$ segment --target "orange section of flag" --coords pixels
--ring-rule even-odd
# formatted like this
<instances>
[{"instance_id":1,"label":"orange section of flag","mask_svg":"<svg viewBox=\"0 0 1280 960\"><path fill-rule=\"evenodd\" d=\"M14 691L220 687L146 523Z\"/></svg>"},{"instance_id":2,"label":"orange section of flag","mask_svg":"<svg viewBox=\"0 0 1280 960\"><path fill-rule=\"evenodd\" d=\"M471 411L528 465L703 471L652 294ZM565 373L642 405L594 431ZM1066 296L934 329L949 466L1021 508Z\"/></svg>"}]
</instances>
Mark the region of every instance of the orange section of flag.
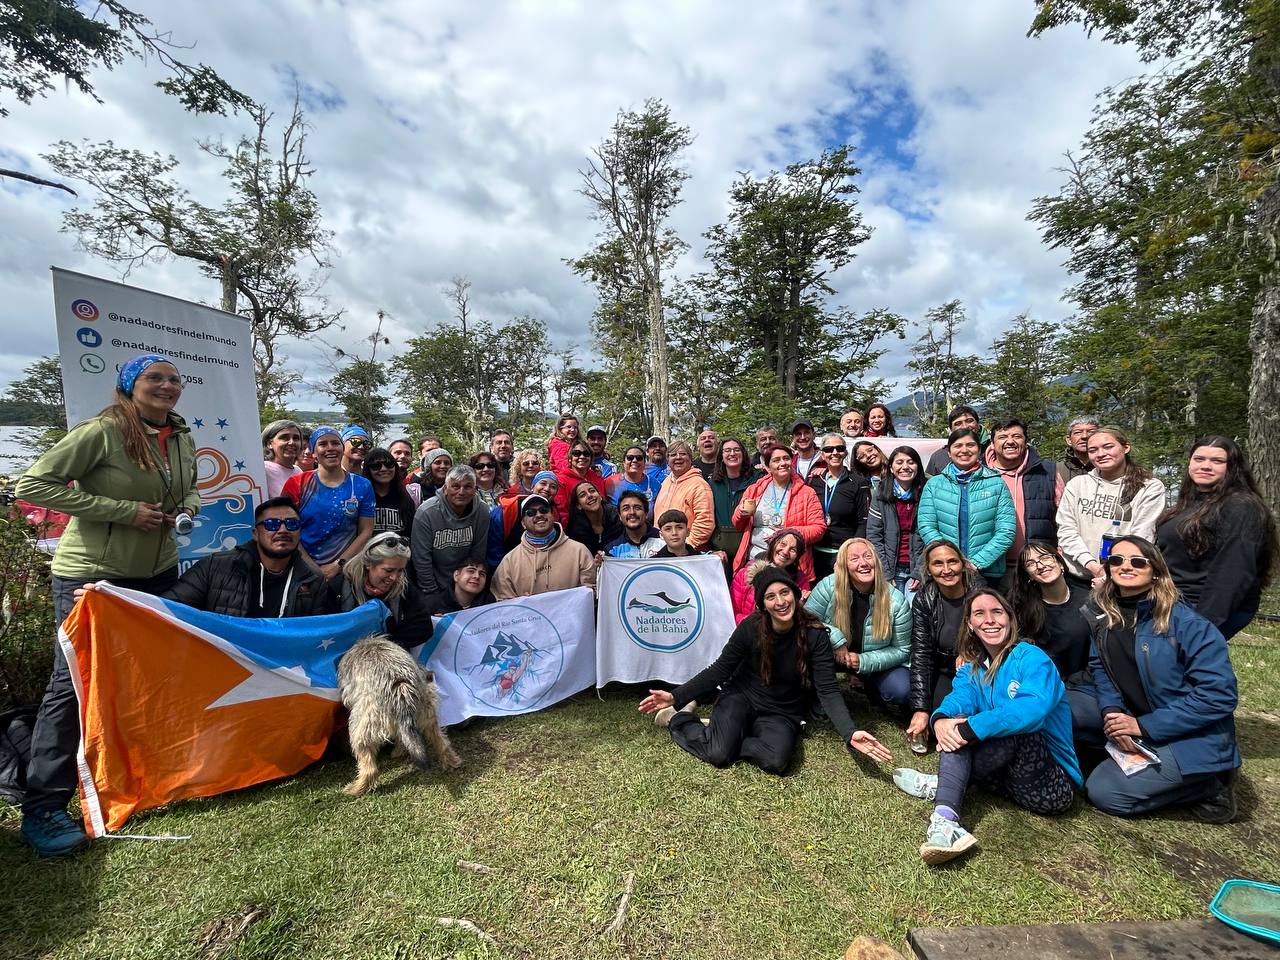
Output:
<instances>
[{"instance_id":1,"label":"orange section of flag","mask_svg":"<svg viewBox=\"0 0 1280 960\"><path fill-rule=\"evenodd\" d=\"M79 670L82 742L81 789L87 831L93 835L119 828L133 813L185 798L209 796L294 774L320 757L332 733L339 705L335 700L304 693L207 708L251 675L249 670L177 620L105 592L91 591L73 608L62 629L74 650ZM101 810L101 820L95 825L94 806Z\"/></svg>"}]
</instances>

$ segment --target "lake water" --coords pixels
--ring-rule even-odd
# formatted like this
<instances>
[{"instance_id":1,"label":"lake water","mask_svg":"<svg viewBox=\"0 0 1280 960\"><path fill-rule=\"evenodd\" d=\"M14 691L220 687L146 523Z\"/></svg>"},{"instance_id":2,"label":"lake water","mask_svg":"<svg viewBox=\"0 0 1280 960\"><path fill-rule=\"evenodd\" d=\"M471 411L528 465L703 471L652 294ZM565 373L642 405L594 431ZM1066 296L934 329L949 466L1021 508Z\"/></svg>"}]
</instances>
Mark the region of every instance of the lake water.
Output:
<instances>
[{"instance_id":1,"label":"lake water","mask_svg":"<svg viewBox=\"0 0 1280 960\"><path fill-rule=\"evenodd\" d=\"M0 474L15 476L24 471L34 459L30 451L17 440L19 433L28 428L7 426L0 426Z\"/></svg>"}]
</instances>

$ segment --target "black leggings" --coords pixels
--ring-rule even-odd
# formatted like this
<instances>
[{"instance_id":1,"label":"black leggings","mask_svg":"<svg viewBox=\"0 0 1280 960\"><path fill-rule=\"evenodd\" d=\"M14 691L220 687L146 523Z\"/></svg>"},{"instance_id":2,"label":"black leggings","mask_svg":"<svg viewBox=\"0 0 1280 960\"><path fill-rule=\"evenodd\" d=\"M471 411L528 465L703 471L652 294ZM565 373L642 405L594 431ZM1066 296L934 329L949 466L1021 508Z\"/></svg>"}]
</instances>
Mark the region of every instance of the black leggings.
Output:
<instances>
[{"instance_id":1,"label":"black leggings","mask_svg":"<svg viewBox=\"0 0 1280 960\"><path fill-rule=\"evenodd\" d=\"M758 713L744 693L727 693L718 699L713 709L709 726L705 726L696 715L677 711L670 724L670 734L676 744L695 757L717 767L726 767L740 760L750 762L771 773L783 774L790 765L800 733L800 724L785 715Z\"/></svg>"},{"instance_id":2,"label":"black leggings","mask_svg":"<svg viewBox=\"0 0 1280 960\"><path fill-rule=\"evenodd\" d=\"M964 794L970 780L1034 813L1044 815L1064 813L1074 801L1074 784L1066 772L1054 759L1042 734L1035 732L975 742L957 751L941 753L936 804L948 807L959 815Z\"/></svg>"}]
</instances>

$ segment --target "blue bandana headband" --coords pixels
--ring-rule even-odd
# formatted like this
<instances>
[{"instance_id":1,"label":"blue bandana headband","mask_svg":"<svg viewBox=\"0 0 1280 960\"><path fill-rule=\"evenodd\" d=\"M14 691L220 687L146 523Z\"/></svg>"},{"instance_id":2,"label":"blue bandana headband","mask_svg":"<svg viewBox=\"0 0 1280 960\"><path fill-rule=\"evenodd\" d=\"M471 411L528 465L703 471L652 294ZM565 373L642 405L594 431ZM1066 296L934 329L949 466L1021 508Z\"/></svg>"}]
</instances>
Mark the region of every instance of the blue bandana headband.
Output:
<instances>
[{"instance_id":1,"label":"blue bandana headband","mask_svg":"<svg viewBox=\"0 0 1280 960\"><path fill-rule=\"evenodd\" d=\"M330 426L320 426L313 429L310 435L308 443L309 449L314 452L318 441L322 436L330 435L341 438L341 435L338 430Z\"/></svg>"},{"instance_id":2,"label":"blue bandana headband","mask_svg":"<svg viewBox=\"0 0 1280 960\"><path fill-rule=\"evenodd\" d=\"M539 482L546 479L552 480L559 488L559 481L557 476L551 471L540 471L533 479L531 486L535 486Z\"/></svg>"},{"instance_id":3,"label":"blue bandana headband","mask_svg":"<svg viewBox=\"0 0 1280 960\"><path fill-rule=\"evenodd\" d=\"M157 354L145 354L133 358L124 364L119 371L117 382L117 386L126 396L131 397L137 378L150 366L158 362L173 363L168 358Z\"/></svg>"},{"instance_id":4,"label":"blue bandana headband","mask_svg":"<svg viewBox=\"0 0 1280 960\"><path fill-rule=\"evenodd\" d=\"M370 439L366 430L361 426L353 424L347 426L342 430L340 435L344 443L354 437L361 437L365 439Z\"/></svg>"}]
</instances>

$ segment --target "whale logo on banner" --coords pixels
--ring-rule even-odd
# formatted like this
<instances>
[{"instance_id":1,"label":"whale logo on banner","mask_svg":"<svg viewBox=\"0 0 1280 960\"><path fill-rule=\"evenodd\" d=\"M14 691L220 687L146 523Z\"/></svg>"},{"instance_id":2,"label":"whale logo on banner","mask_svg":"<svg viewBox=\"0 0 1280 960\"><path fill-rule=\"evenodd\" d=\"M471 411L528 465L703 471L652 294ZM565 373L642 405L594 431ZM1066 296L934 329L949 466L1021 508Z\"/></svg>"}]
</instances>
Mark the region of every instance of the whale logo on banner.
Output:
<instances>
[{"instance_id":1,"label":"whale logo on banner","mask_svg":"<svg viewBox=\"0 0 1280 960\"><path fill-rule=\"evenodd\" d=\"M734 627L731 604L721 562L714 555L667 559L605 559L598 578L600 598L597 626L597 686L613 680L636 682L659 679L678 684L690 678L718 657Z\"/></svg>"},{"instance_id":2,"label":"whale logo on banner","mask_svg":"<svg viewBox=\"0 0 1280 960\"><path fill-rule=\"evenodd\" d=\"M627 574L618 592L618 615L623 628L632 641L644 649L662 652L677 652L696 641L704 625L705 601L694 577L680 569L675 562L661 561L645 565Z\"/></svg>"}]
</instances>

